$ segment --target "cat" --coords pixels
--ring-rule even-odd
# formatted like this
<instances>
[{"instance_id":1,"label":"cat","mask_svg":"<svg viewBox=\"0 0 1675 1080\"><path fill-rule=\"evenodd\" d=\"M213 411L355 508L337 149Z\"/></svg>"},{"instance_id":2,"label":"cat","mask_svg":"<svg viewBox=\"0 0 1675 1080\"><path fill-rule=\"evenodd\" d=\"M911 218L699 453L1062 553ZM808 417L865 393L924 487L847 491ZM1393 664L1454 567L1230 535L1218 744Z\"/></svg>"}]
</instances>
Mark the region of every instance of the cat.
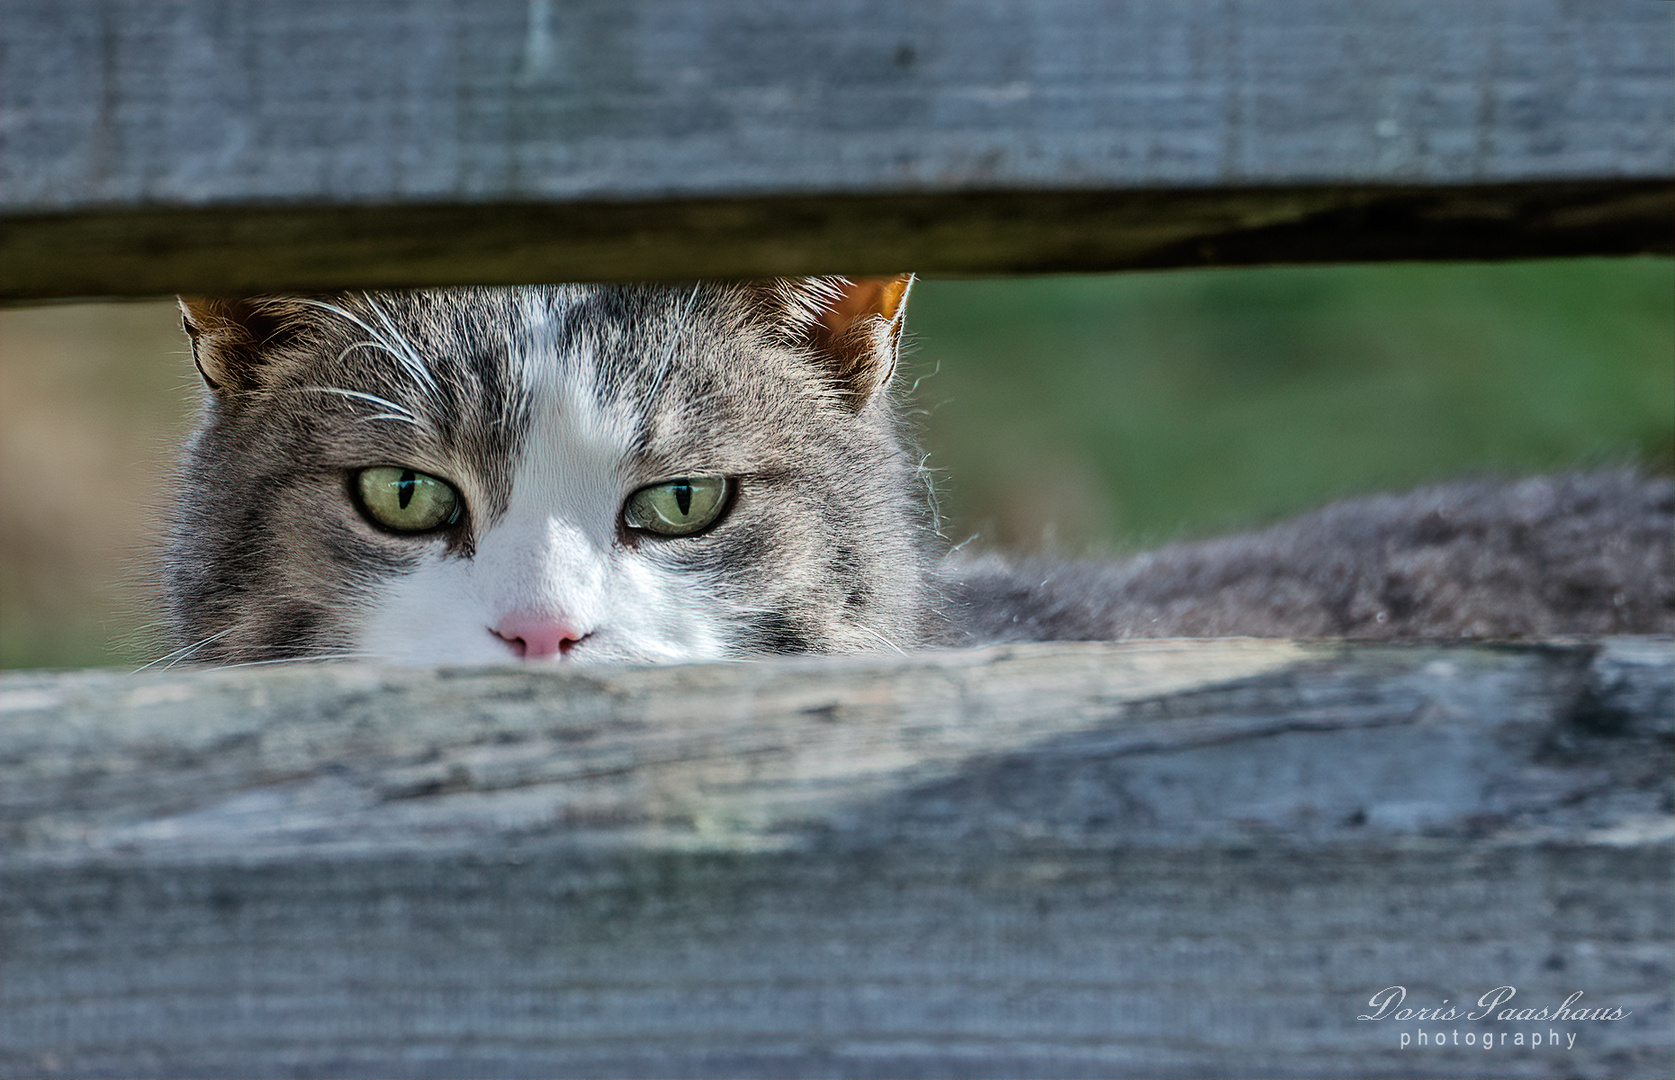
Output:
<instances>
[{"instance_id":1,"label":"cat","mask_svg":"<svg viewBox=\"0 0 1675 1080\"><path fill-rule=\"evenodd\" d=\"M209 395L202 425L190 443L166 564L170 608L183 643L199 659L228 662L320 656L365 656L412 663L508 660L662 661L913 646L936 636L928 572L932 540L917 461L902 438L889 394L909 278L856 282L821 280L726 284L444 289L392 294L183 301L184 322Z\"/></svg>"},{"instance_id":2,"label":"cat","mask_svg":"<svg viewBox=\"0 0 1675 1080\"><path fill-rule=\"evenodd\" d=\"M1363 636L1666 632L1675 624L1671 482L1622 472L1448 487L1336 505L1285 527L1104 565L947 556L935 526L927 471L905 430L897 370L911 276L682 284L529 286L180 301L205 397L181 470L164 563L176 658L217 664L358 656L402 663L659 662L1046 640L1189 635Z\"/></svg>"}]
</instances>

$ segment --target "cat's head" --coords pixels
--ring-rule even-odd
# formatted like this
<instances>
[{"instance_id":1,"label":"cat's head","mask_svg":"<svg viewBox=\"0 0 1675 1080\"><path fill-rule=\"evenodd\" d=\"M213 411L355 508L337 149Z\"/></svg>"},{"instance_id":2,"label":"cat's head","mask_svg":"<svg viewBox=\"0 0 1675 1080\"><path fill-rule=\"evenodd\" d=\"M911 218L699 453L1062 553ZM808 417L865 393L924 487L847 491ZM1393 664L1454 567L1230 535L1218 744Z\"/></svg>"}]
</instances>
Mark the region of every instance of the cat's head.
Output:
<instances>
[{"instance_id":1,"label":"cat's head","mask_svg":"<svg viewBox=\"0 0 1675 1080\"><path fill-rule=\"evenodd\" d=\"M166 570L178 643L193 659L225 662L319 656L362 656L417 663L537 659L653 661L904 646L923 638L926 530L917 463L900 436L890 392L909 277L852 281L836 278L729 284L480 288L181 302L207 401L180 480Z\"/></svg>"}]
</instances>

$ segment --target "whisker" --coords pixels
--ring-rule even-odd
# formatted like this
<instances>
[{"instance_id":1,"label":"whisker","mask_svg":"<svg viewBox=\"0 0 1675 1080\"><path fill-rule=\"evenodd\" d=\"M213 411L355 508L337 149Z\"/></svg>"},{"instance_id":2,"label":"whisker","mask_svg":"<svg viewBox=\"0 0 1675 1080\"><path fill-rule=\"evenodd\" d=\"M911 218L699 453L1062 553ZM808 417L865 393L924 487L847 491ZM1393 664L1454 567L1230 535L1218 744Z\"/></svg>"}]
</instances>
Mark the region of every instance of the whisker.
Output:
<instances>
[{"instance_id":1,"label":"whisker","mask_svg":"<svg viewBox=\"0 0 1675 1080\"><path fill-rule=\"evenodd\" d=\"M922 374L916 377L908 392L910 396L916 393L920 385L925 379L934 377L940 373L940 357L930 372Z\"/></svg>"},{"instance_id":2,"label":"whisker","mask_svg":"<svg viewBox=\"0 0 1675 1080\"><path fill-rule=\"evenodd\" d=\"M940 503L934 480L934 474L942 470L928 465L929 453L921 454L916 471L922 485L931 519L931 530L934 535L940 536L942 531L942 516L940 510Z\"/></svg>"},{"instance_id":3,"label":"whisker","mask_svg":"<svg viewBox=\"0 0 1675 1080\"><path fill-rule=\"evenodd\" d=\"M334 314L357 326L370 335L374 342L381 347L395 351L376 330L356 315L339 305L314 298L299 298L299 302Z\"/></svg>"},{"instance_id":4,"label":"whisker","mask_svg":"<svg viewBox=\"0 0 1675 1080\"><path fill-rule=\"evenodd\" d=\"M422 421L406 408L385 398L373 394L334 387L309 386L296 388L296 392L313 392L329 394L365 401L382 407L389 412L361 418L367 420L394 420L406 423L416 427L424 427Z\"/></svg>"},{"instance_id":5,"label":"whisker","mask_svg":"<svg viewBox=\"0 0 1675 1080\"><path fill-rule=\"evenodd\" d=\"M877 631L864 625L856 624L857 628L870 635L892 650L903 656L907 655L906 651Z\"/></svg>"},{"instance_id":6,"label":"whisker","mask_svg":"<svg viewBox=\"0 0 1675 1080\"><path fill-rule=\"evenodd\" d=\"M656 376L644 399L644 403L647 407L655 398L665 377L682 334L688 325L702 285L701 282L694 285L671 334L669 342L660 361Z\"/></svg>"},{"instance_id":7,"label":"whisker","mask_svg":"<svg viewBox=\"0 0 1675 1080\"><path fill-rule=\"evenodd\" d=\"M160 664L165 664L164 670L171 668L177 663L209 644L232 632L234 628L230 627L194 643L168 653L135 669L128 674L137 674Z\"/></svg>"},{"instance_id":8,"label":"whisker","mask_svg":"<svg viewBox=\"0 0 1675 1080\"><path fill-rule=\"evenodd\" d=\"M401 356L387 343L368 339L350 344L338 354L337 360L340 364L350 353L360 349L367 348L384 352L401 361Z\"/></svg>"},{"instance_id":9,"label":"whisker","mask_svg":"<svg viewBox=\"0 0 1675 1080\"><path fill-rule=\"evenodd\" d=\"M430 374L409 343L396 330L384 311L369 294L363 294L364 299L398 341L402 348L398 348L383 334L362 319L340 305L314 298L302 298L300 302L338 316L358 327L370 336L371 341L354 345L341 356L355 348L369 345L388 353L418 382L431 400L440 402L438 389Z\"/></svg>"},{"instance_id":10,"label":"whisker","mask_svg":"<svg viewBox=\"0 0 1675 1080\"><path fill-rule=\"evenodd\" d=\"M333 387L310 386L298 388L299 391L309 391L335 394L371 402L394 412L412 416L411 412L403 407L380 396L369 393Z\"/></svg>"},{"instance_id":11,"label":"whisker","mask_svg":"<svg viewBox=\"0 0 1675 1080\"><path fill-rule=\"evenodd\" d=\"M402 349L398 356L412 374L424 384L432 401L440 404L440 391L431 374L408 339L395 324L385 310L371 294L362 293L363 298L371 310L376 314L388 333Z\"/></svg>"},{"instance_id":12,"label":"whisker","mask_svg":"<svg viewBox=\"0 0 1675 1080\"><path fill-rule=\"evenodd\" d=\"M262 659L224 664L218 666L224 669L320 662L365 659L376 659L372 654L359 651L329 651L302 656Z\"/></svg>"}]
</instances>

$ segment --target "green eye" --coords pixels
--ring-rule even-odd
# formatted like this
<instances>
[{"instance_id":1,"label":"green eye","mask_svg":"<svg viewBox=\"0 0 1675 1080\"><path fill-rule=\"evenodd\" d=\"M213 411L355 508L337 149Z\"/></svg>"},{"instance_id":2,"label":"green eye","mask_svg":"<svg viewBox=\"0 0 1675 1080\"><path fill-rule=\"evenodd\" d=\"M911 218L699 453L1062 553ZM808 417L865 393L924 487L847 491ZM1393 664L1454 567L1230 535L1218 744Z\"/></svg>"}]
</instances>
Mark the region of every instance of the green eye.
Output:
<instances>
[{"instance_id":1,"label":"green eye","mask_svg":"<svg viewBox=\"0 0 1675 1080\"><path fill-rule=\"evenodd\" d=\"M666 537L688 536L701 531L716 521L725 506L729 489L728 479L717 476L694 476L678 478L641 488L630 496L624 508L624 519L628 527Z\"/></svg>"},{"instance_id":2,"label":"green eye","mask_svg":"<svg viewBox=\"0 0 1675 1080\"><path fill-rule=\"evenodd\" d=\"M377 524L396 532L415 533L430 531L458 520L462 502L453 487L440 479L412 469L389 466L380 466L360 470L355 479L361 504L369 517Z\"/></svg>"}]
</instances>

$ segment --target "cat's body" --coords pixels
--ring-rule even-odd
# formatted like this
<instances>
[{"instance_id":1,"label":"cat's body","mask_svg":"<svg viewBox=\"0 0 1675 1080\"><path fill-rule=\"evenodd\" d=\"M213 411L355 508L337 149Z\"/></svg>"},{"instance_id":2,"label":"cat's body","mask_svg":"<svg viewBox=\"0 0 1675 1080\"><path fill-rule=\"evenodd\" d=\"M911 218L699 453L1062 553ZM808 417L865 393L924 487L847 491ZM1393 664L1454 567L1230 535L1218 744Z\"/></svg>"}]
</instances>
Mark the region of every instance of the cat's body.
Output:
<instances>
[{"instance_id":1,"label":"cat's body","mask_svg":"<svg viewBox=\"0 0 1675 1080\"><path fill-rule=\"evenodd\" d=\"M169 596L181 656L214 663L354 655L406 662L657 661L1021 640L1200 634L1474 634L1665 631L1672 625L1670 483L1618 473L1491 488L1446 488L1393 501L1343 504L1290 527L1209 545L1183 546L1114 566L941 562L922 469L900 428L891 387L908 278L655 286L560 286L184 303L196 361L210 389L204 420L188 452L167 556Z\"/></svg>"},{"instance_id":2,"label":"cat's body","mask_svg":"<svg viewBox=\"0 0 1675 1080\"><path fill-rule=\"evenodd\" d=\"M1638 633L1670 633L1675 626L1675 490L1668 478L1647 478L1627 469L1531 478L1511 483L1465 481L1411 492L1346 500L1262 531L1207 541L1175 544L1120 562L1005 561L995 558L951 561L942 572L953 582L951 599L966 641L1115 640L1134 637L1221 636L1386 638Z\"/></svg>"}]
</instances>

